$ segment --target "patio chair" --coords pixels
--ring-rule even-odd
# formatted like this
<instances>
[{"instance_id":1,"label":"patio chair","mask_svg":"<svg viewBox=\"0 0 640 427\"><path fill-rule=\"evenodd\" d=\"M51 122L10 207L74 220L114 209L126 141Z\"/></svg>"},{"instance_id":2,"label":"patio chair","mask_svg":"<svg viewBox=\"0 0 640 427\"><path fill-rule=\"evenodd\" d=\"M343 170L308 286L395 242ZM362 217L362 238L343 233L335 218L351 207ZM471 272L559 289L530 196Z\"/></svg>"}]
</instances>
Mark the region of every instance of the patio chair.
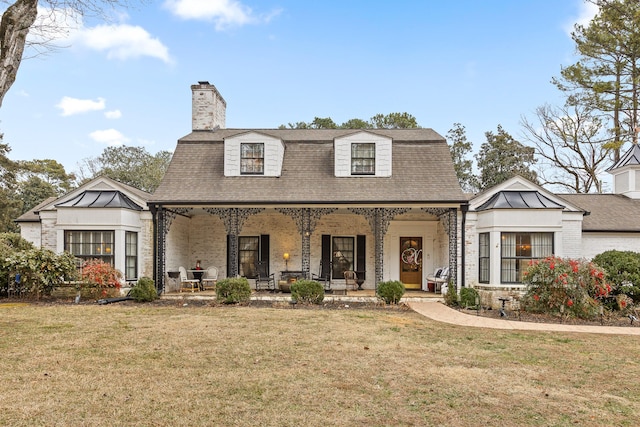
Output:
<instances>
[{"instance_id":1,"label":"patio chair","mask_svg":"<svg viewBox=\"0 0 640 427\"><path fill-rule=\"evenodd\" d=\"M258 262L256 265L256 274L255 283L256 291L263 289L274 291L276 290L276 284L273 272L269 275L268 270L268 264L265 262Z\"/></svg>"},{"instance_id":2,"label":"patio chair","mask_svg":"<svg viewBox=\"0 0 640 427\"><path fill-rule=\"evenodd\" d=\"M331 267L324 269L323 268L322 260L320 263L319 274L312 274L312 280L316 281L322 284L326 293L331 291Z\"/></svg>"},{"instance_id":3,"label":"patio chair","mask_svg":"<svg viewBox=\"0 0 640 427\"><path fill-rule=\"evenodd\" d=\"M200 281L197 279L188 279L187 270L182 266L179 267L180 279L180 293L184 290L189 290L193 293L199 289Z\"/></svg>"},{"instance_id":4,"label":"patio chair","mask_svg":"<svg viewBox=\"0 0 640 427\"><path fill-rule=\"evenodd\" d=\"M446 285L448 283L449 271L449 267L446 267L437 269L433 276L427 276L427 284L433 284L433 291L437 293L441 291L442 285Z\"/></svg>"},{"instance_id":5,"label":"patio chair","mask_svg":"<svg viewBox=\"0 0 640 427\"><path fill-rule=\"evenodd\" d=\"M201 281L202 286L203 290L215 290L218 277L218 271L217 267L211 266L207 268L204 276Z\"/></svg>"},{"instance_id":6,"label":"patio chair","mask_svg":"<svg viewBox=\"0 0 640 427\"><path fill-rule=\"evenodd\" d=\"M345 286L345 290L348 290L350 286L353 287L352 290L358 290L357 275L354 271L350 270L346 270L345 272L344 270Z\"/></svg>"}]
</instances>

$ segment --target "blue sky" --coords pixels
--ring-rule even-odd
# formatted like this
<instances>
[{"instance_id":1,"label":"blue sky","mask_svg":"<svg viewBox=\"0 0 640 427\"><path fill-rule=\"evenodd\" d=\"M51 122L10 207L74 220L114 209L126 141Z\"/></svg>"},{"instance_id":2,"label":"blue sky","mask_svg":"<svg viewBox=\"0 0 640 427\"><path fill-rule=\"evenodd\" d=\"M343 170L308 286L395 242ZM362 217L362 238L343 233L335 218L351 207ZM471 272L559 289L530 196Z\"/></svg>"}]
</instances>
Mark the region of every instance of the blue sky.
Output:
<instances>
[{"instance_id":1,"label":"blue sky","mask_svg":"<svg viewBox=\"0 0 640 427\"><path fill-rule=\"evenodd\" d=\"M499 124L519 140L521 116L532 117L535 108L544 104L561 105L562 96L549 80L575 61L574 46L569 34L574 23L590 18L594 12L581 0L390 0L312 1L290 0L152 0L141 6L116 12L108 22L86 19L71 26L58 51L23 61L16 82L4 99L0 113L0 130L12 150L9 157L15 160L54 159L63 164L68 172L76 171L83 159L97 156L109 145L143 146L150 152L175 149L177 139L191 132L191 85L205 79L215 85L227 102L227 128L274 128L290 122L311 121L315 117L331 117L338 124L355 117L367 120L377 113L407 112L415 116L419 124L445 136L455 122L464 125L476 149L485 141L485 131L495 131Z\"/></svg>"}]
</instances>

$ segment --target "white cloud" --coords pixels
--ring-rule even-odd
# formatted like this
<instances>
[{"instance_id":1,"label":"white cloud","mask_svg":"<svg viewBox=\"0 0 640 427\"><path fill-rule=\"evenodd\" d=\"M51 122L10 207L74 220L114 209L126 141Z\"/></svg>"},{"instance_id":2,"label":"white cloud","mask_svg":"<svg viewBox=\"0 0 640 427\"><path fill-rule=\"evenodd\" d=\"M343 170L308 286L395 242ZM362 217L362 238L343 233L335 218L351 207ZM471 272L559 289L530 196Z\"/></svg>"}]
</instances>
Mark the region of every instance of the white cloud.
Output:
<instances>
[{"instance_id":1,"label":"white cloud","mask_svg":"<svg viewBox=\"0 0 640 427\"><path fill-rule=\"evenodd\" d=\"M565 26L565 30L569 36L574 30L574 25L577 24L587 26L599 11L598 6L588 2L581 1L579 7L578 16L574 18L569 22Z\"/></svg>"},{"instance_id":2,"label":"white cloud","mask_svg":"<svg viewBox=\"0 0 640 427\"><path fill-rule=\"evenodd\" d=\"M99 25L95 27L83 29L77 32L73 38L75 41L91 49L106 52L109 59L118 59L123 60L145 56L157 58L166 63L171 63L172 61L167 48L160 40L151 36L146 30L141 27L124 24L118 24L116 25Z\"/></svg>"},{"instance_id":3,"label":"white cloud","mask_svg":"<svg viewBox=\"0 0 640 427\"><path fill-rule=\"evenodd\" d=\"M263 22L268 22L274 17L278 15L281 11L275 10L268 14L264 15L256 15L251 8L235 0L166 0L164 6L170 10L174 15L186 20L197 20L214 21L216 30L221 31L233 26L239 26Z\"/></svg>"},{"instance_id":4,"label":"white cloud","mask_svg":"<svg viewBox=\"0 0 640 427\"><path fill-rule=\"evenodd\" d=\"M112 111L106 111L104 114L106 118L111 119L118 119L122 117L122 114L120 110L114 110Z\"/></svg>"},{"instance_id":5,"label":"white cloud","mask_svg":"<svg viewBox=\"0 0 640 427\"><path fill-rule=\"evenodd\" d=\"M103 110L105 107L105 101L102 97L96 100L72 98L65 95L56 106L58 108L62 110L61 116L69 116L77 114L87 113L86 112Z\"/></svg>"},{"instance_id":6,"label":"white cloud","mask_svg":"<svg viewBox=\"0 0 640 427\"><path fill-rule=\"evenodd\" d=\"M79 45L94 50L106 52L108 58L123 60L145 56L159 59L166 63L172 62L168 49L158 38L154 38L144 28L123 23L90 27L85 27L82 16L70 9L58 8L53 10L39 7L38 12L37 23L29 33L28 37L35 51L47 51L42 45L54 47L67 47L71 45ZM119 22L123 22L129 18L125 13L114 16Z\"/></svg>"},{"instance_id":7,"label":"white cloud","mask_svg":"<svg viewBox=\"0 0 640 427\"><path fill-rule=\"evenodd\" d=\"M120 132L114 129L108 129L104 130L98 130L91 133L89 135L90 138L99 143L102 143L111 146L120 146L130 141L130 139L126 137Z\"/></svg>"}]
</instances>

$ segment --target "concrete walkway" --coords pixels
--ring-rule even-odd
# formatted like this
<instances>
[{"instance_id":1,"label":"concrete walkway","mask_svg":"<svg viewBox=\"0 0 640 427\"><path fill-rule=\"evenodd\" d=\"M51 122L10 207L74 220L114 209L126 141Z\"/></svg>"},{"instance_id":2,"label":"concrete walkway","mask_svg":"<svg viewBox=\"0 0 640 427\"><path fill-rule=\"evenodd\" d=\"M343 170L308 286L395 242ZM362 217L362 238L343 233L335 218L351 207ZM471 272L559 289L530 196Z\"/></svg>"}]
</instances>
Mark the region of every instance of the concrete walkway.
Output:
<instances>
[{"instance_id":1,"label":"concrete walkway","mask_svg":"<svg viewBox=\"0 0 640 427\"><path fill-rule=\"evenodd\" d=\"M489 318L462 313L445 305L441 302L431 301L417 302L413 301L408 303L409 307L418 313L436 321L464 326L511 330L551 331L562 332L572 332L629 335L636 335L640 336L640 327L623 327L556 324L526 322L514 320Z\"/></svg>"}]
</instances>

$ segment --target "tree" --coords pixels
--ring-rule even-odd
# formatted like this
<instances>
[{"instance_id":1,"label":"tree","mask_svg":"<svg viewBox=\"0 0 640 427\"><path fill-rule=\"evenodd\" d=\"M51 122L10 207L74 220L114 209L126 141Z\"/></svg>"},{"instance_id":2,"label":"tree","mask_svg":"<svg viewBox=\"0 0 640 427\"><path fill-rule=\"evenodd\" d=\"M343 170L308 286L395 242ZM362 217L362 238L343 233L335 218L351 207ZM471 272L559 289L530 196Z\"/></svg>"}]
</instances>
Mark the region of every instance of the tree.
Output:
<instances>
[{"instance_id":1,"label":"tree","mask_svg":"<svg viewBox=\"0 0 640 427\"><path fill-rule=\"evenodd\" d=\"M52 16L57 13L72 17L90 15L104 17L103 9L107 7L127 6L128 0L17 0L13 1L7 0L1 0L5 4L9 4L0 21L0 107L6 94L16 79L17 73L22 61L25 48L31 42L27 41L28 34L33 30L39 30L40 35L44 35L45 39L35 42L41 47L46 48L52 46L46 42L46 35L50 35L57 30L50 24L40 23L36 20L39 2L49 10Z\"/></svg>"},{"instance_id":2,"label":"tree","mask_svg":"<svg viewBox=\"0 0 640 427\"><path fill-rule=\"evenodd\" d=\"M356 118L351 119L338 126L330 117L324 118L315 117L313 121L308 123L304 122L288 123L288 125L280 125L278 129L339 129L388 129L411 128L419 128L415 117L405 112L404 113L376 114L368 121Z\"/></svg>"},{"instance_id":3,"label":"tree","mask_svg":"<svg viewBox=\"0 0 640 427\"><path fill-rule=\"evenodd\" d=\"M18 196L23 202L22 213L26 212L44 200L49 197L58 197L68 192L74 187L75 175L66 173L64 166L52 159L44 159L46 160L18 161L18 186L17 190Z\"/></svg>"},{"instance_id":4,"label":"tree","mask_svg":"<svg viewBox=\"0 0 640 427\"><path fill-rule=\"evenodd\" d=\"M373 128L373 125L369 122L357 118L353 118L345 122L340 125L340 128L347 129L369 129Z\"/></svg>"},{"instance_id":5,"label":"tree","mask_svg":"<svg viewBox=\"0 0 640 427\"><path fill-rule=\"evenodd\" d=\"M447 137L454 166L458 180L463 191L469 192L473 192L477 191L478 185L477 178L473 172L473 160L466 158L472 149L472 143L467 140L465 127L459 123L454 123L453 128L449 130Z\"/></svg>"},{"instance_id":6,"label":"tree","mask_svg":"<svg viewBox=\"0 0 640 427\"><path fill-rule=\"evenodd\" d=\"M588 26L577 25L572 35L577 51L581 58L577 63L562 69L560 78L554 78L553 82L562 90L570 94L569 102L575 105L580 104L590 109L599 110L609 115L613 123L612 129L614 137L607 147L613 149L615 161L619 159L620 151L625 142L638 143L638 107L640 92L640 3L636 0L587 0L599 7L599 12Z\"/></svg>"},{"instance_id":7,"label":"tree","mask_svg":"<svg viewBox=\"0 0 640 427\"><path fill-rule=\"evenodd\" d=\"M388 129L398 129L415 128L419 128L415 117L405 112L401 113L396 112L385 115L379 114L374 115L370 120L375 128Z\"/></svg>"},{"instance_id":8,"label":"tree","mask_svg":"<svg viewBox=\"0 0 640 427\"><path fill-rule=\"evenodd\" d=\"M490 131L485 133L487 141L481 145L479 152L475 156L480 173L479 180L479 186L481 190L485 190L507 180L515 175L519 175L533 182L537 182L537 174L529 168L535 163L534 152L534 148L525 146L516 140L499 125L498 125L496 134Z\"/></svg>"},{"instance_id":9,"label":"tree","mask_svg":"<svg viewBox=\"0 0 640 427\"><path fill-rule=\"evenodd\" d=\"M18 167L16 162L13 161L6 157L11 148L6 144L0 142L0 232L17 232L18 228L13 220L21 214L22 202L16 195L17 184L16 173ZM2 136L0 133L0 140L2 140Z\"/></svg>"},{"instance_id":10,"label":"tree","mask_svg":"<svg viewBox=\"0 0 640 427\"><path fill-rule=\"evenodd\" d=\"M144 147L122 146L117 147L107 147L99 157L86 159L83 162L80 173L83 182L99 176L104 175L118 181L148 192L152 192L158 187L171 160L172 153L167 151L161 151L152 156Z\"/></svg>"},{"instance_id":11,"label":"tree","mask_svg":"<svg viewBox=\"0 0 640 427\"><path fill-rule=\"evenodd\" d=\"M546 105L536 109L537 123L532 123L523 117L522 122L525 133L525 138L537 147L536 154L541 161L538 167L542 184L549 184L576 193L602 192L602 185L599 175L609 160L610 151L604 143L608 137L604 129L604 124L600 117L595 116L592 110L587 106L573 105L557 108Z\"/></svg>"}]
</instances>

